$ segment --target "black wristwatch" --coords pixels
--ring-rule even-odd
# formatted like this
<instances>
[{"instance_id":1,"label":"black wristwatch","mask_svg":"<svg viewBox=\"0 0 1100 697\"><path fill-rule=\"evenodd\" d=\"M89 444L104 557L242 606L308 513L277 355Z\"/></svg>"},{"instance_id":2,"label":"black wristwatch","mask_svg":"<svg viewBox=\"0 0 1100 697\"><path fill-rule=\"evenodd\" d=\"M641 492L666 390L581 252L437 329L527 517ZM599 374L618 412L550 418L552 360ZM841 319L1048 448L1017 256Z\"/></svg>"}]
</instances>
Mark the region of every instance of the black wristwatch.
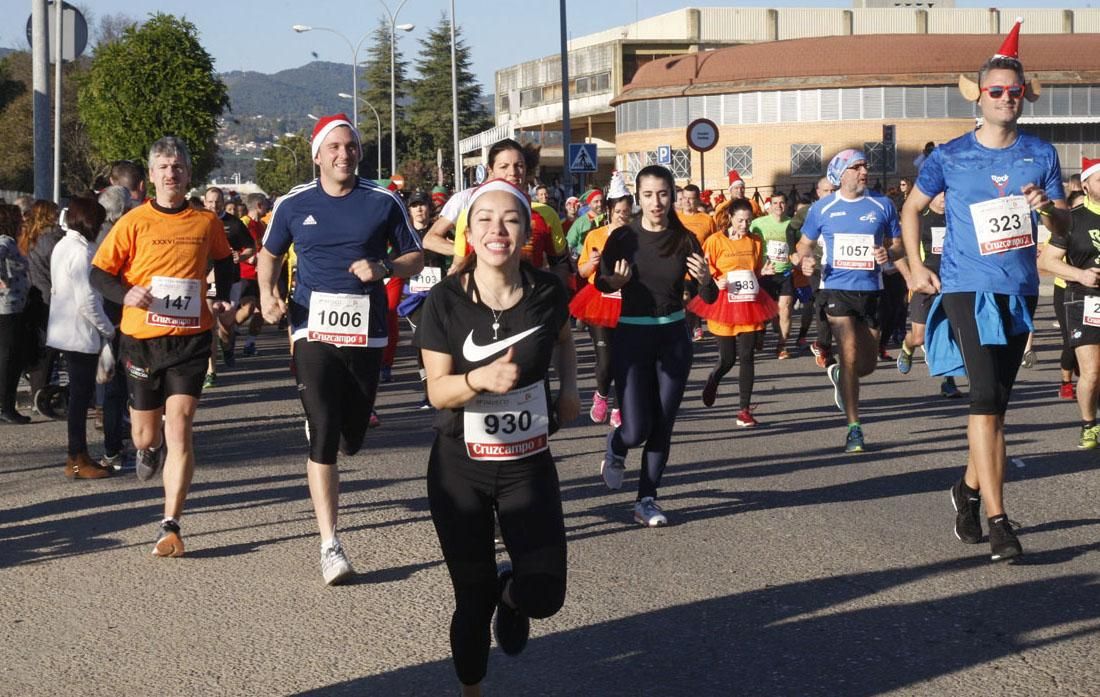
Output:
<instances>
[{"instance_id":1,"label":"black wristwatch","mask_svg":"<svg viewBox=\"0 0 1100 697\"><path fill-rule=\"evenodd\" d=\"M394 275L394 265L388 258L384 258L377 262L385 269L386 277Z\"/></svg>"}]
</instances>

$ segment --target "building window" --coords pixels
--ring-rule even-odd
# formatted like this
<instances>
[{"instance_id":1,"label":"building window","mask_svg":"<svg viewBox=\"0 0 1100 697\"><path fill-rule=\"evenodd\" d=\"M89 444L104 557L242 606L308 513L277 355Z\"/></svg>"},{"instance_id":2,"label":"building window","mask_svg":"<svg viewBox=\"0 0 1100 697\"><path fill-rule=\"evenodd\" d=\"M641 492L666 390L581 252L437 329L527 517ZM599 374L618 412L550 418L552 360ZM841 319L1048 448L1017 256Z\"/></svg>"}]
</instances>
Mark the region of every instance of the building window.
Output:
<instances>
[{"instance_id":1,"label":"building window","mask_svg":"<svg viewBox=\"0 0 1100 697\"><path fill-rule=\"evenodd\" d=\"M691 179L691 163L690 150L685 148L671 150L672 162L670 169L674 177L678 179ZM654 163L656 160L656 154L654 151Z\"/></svg>"},{"instance_id":2,"label":"building window","mask_svg":"<svg viewBox=\"0 0 1100 697\"><path fill-rule=\"evenodd\" d=\"M578 95L603 93L610 89L610 72L603 73L577 78L574 85L574 92Z\"/></svg>"},{"instance_id":3,"label":"building window","mask_svg":"<svg viewBox=\"0 0 1100 697\"><path fill-rule=\"evenodd\" d=\"M791 176L819 176L823 173L822 158L822 146L818 144L791 144Z\"/></svg>"},{"instance_id":4,"label":"building window","mask_svg":"<svg viewBox=\"0 0 1100 697\"><path fill-rule=\"evenodd\" d=\"M744 178L748 179L753 177L753 159L752 146L733 146L725 148L725 167L726 171L735 170Z\"/></svg>"},{"instance_id":5,"label":"building window","mask_svg":"<svg viewBox=\"0 0 1100 697\"><path fill-rule=\"evenodd\" d=\"M506 94L501 95L499 104L500 104L498 113L505 114L510 113L509 104L509 96Z\"/></svg>"},{"instance_id":6,"label":"building window","mask_svg":"<svg viewBox=\"0 0 1100 697\"><path fill-rule=\"evenodd\" d=\"M542 99L542 90L541 86L536 88L527 89L520 92L520 108L523 109L535 106L541 103Z\"/></svg>"},{"instance_id":7,"label":"building window","mask_svg":"<svg viewBox=\"0 0 1100 697\"><path fill-rule=\"evenodd\" d=\"M891 174L896 173L897 169L896 164L896 144L892 143L890 149L885 149L882 142L865 142L863 145L863 150L867 158L868 169L871 174L882 173L885 165L885 172Z\"/></svg>"},{"instance_id":8,"label":"building window","mask_svg":"<svg viewBox=\"0 0 1100 697\"><path fill-rule=\"evenodd\" d=\"M628 181L632 183L636 177L637 173L646 165L646 158L648 153L642 152L627 152L625 167ZM657 154L653 151L654 159Z\"/></svg>"}]
</instances>

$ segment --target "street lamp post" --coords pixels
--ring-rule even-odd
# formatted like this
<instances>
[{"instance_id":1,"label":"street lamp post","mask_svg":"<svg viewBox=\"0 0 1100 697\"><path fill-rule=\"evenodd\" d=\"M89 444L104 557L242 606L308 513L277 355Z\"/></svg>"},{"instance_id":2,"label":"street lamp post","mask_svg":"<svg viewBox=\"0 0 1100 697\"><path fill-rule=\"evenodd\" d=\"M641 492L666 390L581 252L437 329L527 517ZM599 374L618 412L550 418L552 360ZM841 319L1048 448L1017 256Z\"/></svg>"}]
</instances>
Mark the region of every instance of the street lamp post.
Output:
<instances>
[{"instance_id":1,"label":"street lamp post","mask_svg":"<svg viewBox=\"0 0 1100 697\"><path fill-rule=\"evenodd\" d=\"M395 83L395 30L400 29L407 32L414 29L416 25L410 24L395 25L397 17L407 0L401 0L395 12L391 12L383 0L379 0L385 10L390 21L390 45L391 69L390 73L391 105L391 176L396 169L396 106Z\"/></svg>"},{"instance_id":2,"label":"street lamp post","mask_svg":"<svg viewBox=\"0 0 1100 697\"><path fill-rule=\"evenodd\" d=\"M296 33L303 33L314 30L321 31L326 31L335 34L341 38L347 43L352 55L352 94L358 94L357 85L358 59L358 53L364 42L370 35L369 33L364 35L357 44L352 44L351 40L337 30L325 27L314 27L306 25L296 24L291 27ZM358 111L356 108L353 115L353 125L358 132ZM392 42L391 44L391 91L392 89ZM391 41L392 39L392 28L391 30Z\"/></svg>"},{"instance_id":3,"label":"street lamp post","mask_svg":"<svg viewBox=\"0 0 1100 697\"><path fill-rule=\"evenodd\" d=\"M379 115L375 108L367 101L360 96L346 93L338 93L338 97L346 99L355 99L369 107L376 117L377 129L377 158L376 179L381 179L382 145L382 135L380 119ZM353 108L358 109L357 105L353 103Z\"/></svg>"},{"instance_id":4,"label":"street lamp post","mask_svg":"<svg viewBox=\"0 0 1100 697\"><path fill-rule=\"evenodd\" d=\"M300 170L297 155L293 148L273 141L272 146L276 148L281 148L287 150L292 155L294 162L294 175L293 179L297 182L297 177Z\"/></svg>"}]
</instances>

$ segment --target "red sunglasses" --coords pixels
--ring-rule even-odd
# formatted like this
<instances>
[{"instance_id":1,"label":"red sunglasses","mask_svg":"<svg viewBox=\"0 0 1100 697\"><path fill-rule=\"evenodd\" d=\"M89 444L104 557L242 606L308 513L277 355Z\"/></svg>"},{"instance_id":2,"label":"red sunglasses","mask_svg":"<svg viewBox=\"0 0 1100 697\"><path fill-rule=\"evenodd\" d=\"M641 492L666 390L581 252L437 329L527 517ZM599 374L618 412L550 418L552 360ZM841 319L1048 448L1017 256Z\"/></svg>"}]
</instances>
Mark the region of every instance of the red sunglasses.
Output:
<instances>
[{"instance_id":1,"label":"red sunglasses","mask_svg":"<svg viewBox=\"0 0 1100 697\"><path fill-rule=\"evenodd\" d=\"M1013 84L1011 85L991 85L986 87L982 87L980 91L988 93L991 98L996 99L1000 99L1007 90L1009 96L1014 99L1018 99L1024 95L1024 86L1019 84Z\"/></svg>"}]
</instances>

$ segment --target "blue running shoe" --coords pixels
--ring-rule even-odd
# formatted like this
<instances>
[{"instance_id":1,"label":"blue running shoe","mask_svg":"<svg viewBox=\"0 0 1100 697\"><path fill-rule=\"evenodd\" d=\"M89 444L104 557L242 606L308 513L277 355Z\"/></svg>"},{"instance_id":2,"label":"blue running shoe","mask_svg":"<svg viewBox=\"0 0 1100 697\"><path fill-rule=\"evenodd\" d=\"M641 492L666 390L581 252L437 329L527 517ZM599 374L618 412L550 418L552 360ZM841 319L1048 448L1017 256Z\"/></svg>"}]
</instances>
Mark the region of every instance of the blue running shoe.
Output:
<instances>
[{"instance_id":1,"label":"blue running shoe","mask_svg":"<svg viewBox=\"0 0 1100 697\"><path fill-rule=\"evenodd\" d=\"M860 426L854 425L849 427L848 433L846 439L845 452L851 453L864 452L864 437Z\"/></svg>"},{"instance_id":2,"label":"blue running shoe","mask_svg":"<svg viewBox=\"0 0 1100 697\"><path fill-rule=\"evenodd\" d=\"M904 346L899 352L896 362L897 369L900 374L906 375L910 372L912 365L912 360L913 356L912 353L907 353Z\"/></svg>"}]
</instances>

